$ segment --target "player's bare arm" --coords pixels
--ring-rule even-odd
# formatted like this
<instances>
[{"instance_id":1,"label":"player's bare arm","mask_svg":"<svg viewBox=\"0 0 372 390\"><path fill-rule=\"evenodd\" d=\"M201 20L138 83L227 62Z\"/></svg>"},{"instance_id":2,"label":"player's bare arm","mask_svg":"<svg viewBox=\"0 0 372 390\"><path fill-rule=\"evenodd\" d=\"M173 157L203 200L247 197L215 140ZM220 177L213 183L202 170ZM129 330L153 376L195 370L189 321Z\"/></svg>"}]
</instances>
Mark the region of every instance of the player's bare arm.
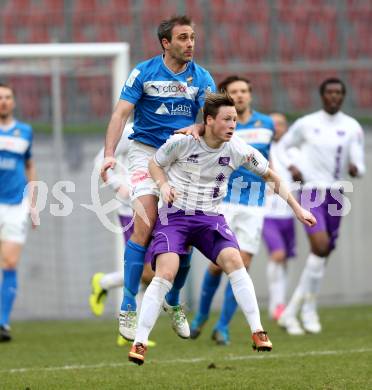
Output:
<instances>
[{"instance_id":1,"label":"player's bare arm","mask_svg":"<svg viewBox=\"0 0 372 390\"><path fill-rule=\"evenodd\" d=\"M281 198L287 202L294 212L298 220L302 223L308 226L314 226L317 222L315 218L312 213L304 209L300 205L293 196L287 187L284 182L282 182L279 176L276 172L269 168L266 173L263 177L264 179L276 194L278 194Z\"/></svg>"},{"instance_id":2,"label":"player's bare arm","mask_svg":"<svg viewBox=\"0 0 372 390\"><path fill-rule=\"evenodd\" d=\"M107 179L107 170L115 168L115 150L120 139L126 122L127 122L129 116L134 108L133 104L125 100L120 100L116 106L110 120L107 130L106 135L104 156L105 160L101 169L101 176L106 183Z\"/></svg>"},{"instance_id":3,"label":"player's bare arm","mask_svg":"<svg viewBox=\"0 0 372 390\"><path fill-rule=\"evenodd\" d=\"M176 198L176 192L174 188L169 185L166 174L163 168L158 166L152 158L149 163L149 172L153 179L157 184L160 190L161 196L165 203L172 203Z\"/></svg>"},{"instance_id":4,"label":"player's bare arm","mask_svg":"<svg viewBox=\"0 0 372 390\"><path fill-rule=\"evenodd\" d=\"M39 220L39 216L38 212L36 208L37 200L37 190L34 186L34 182L35 183L37 179L36 168L34 161L32 159L28 159L25 163L25 167L27 179L30 184L29 188L30 210L32 225L33 229L40 224Z\"/></svg>"}]
</instances>

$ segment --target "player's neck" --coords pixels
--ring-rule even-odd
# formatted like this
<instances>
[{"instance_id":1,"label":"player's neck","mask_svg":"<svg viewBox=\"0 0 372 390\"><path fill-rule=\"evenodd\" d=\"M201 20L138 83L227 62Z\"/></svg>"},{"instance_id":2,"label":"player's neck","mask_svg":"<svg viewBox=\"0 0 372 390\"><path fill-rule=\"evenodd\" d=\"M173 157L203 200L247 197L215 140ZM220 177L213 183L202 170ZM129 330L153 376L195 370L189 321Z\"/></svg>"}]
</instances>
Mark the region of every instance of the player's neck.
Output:
<instances>
[{"instance_id":1,"label":"player's neck","mask_svg":"<svg viewBox=\"0 0 372 390\"><path fill-rule=\"evenodd\" d=\"M250 119L252 115L252 112L250 108L247 108L247 109L241 112L238 112L238 116L237 120L238 122L243 124L248 122Z\"/></svg>"},{"instance_id":2,"label":"player's neck","mask_svg":"<svg viewBox=\"0 0 372 390\"><path fill-rule=\"evenodd\" d=\"M206 130L203 136L203 138L207 146L213 149L219 149L224 143L224 141L219 140L214 137L211 133Z\"/></svg>"},{"instance_id":3,"label":"player's neck","mask_svg":"<svg viewBox=\"0 0 372 390\"><path fill-rule=\"evenodd\" d=\"M166 67L174 73L179 73L183 71L187 68L187 63L182 63L178 62L175 58L168 56L170 55L164 54L163 59L163 61Z\"/></svg>"},{"instance_id":4,"label":"player's neck","mask_svg":"<svg viewBox=\"0 0 372 390\"><path fill-rule=\"evenodd\" d=\"M7 126L11 124L14 120L14 117L12 115L8 115L10 116L2 117L0 115L0 126Z\"/></svg>"}]
</instances>

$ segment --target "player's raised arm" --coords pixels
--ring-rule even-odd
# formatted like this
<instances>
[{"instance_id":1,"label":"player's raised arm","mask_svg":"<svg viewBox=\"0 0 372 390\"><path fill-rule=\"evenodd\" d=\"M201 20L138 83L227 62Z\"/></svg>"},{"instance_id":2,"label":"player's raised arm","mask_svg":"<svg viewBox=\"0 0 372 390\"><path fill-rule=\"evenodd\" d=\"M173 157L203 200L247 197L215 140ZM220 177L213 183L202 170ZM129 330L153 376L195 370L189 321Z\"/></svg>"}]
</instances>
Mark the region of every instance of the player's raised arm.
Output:
<instances>
[{"instance_id":1,"label":"player's raised arm","mask_svg":"<svg viewBox=\"0 0 372 390\"><path fill-rule=\"evenodd\" d=\"M308 226L314 226L317 222L315 218L312 213L304 209L296 200L289 190L285 183L281 181L280 177L276 172L269 168L268 168L266 172L263 177L273 191L277 194L284 200L285 200L292 209L298 220L304 224Z\"/></svg>"},{"instance_id":2,"label":"player's raised arm","mask_svg":"<svg viewBox=\"0 0 372 390\"><path fill-rule=\"evenodd\" d=\"M107 182L107 170L115 167L115 161L114 157L116 148L119 141L122 135L123 129L126 122L135 105L125 100L120 100L117 104L111 117L107 130L106 135L104 157L108 159L104 163L101 170L101 175L103 180Z\"/></svg>"}]
</instances>

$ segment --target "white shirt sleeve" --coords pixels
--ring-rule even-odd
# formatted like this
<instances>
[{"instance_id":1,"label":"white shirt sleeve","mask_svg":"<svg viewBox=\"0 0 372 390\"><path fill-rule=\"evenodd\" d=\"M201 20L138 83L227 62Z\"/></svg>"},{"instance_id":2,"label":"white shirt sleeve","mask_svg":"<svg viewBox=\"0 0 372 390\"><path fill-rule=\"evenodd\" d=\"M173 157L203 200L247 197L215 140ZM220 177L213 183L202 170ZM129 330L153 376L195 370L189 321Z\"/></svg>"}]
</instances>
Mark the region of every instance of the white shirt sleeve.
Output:
<instances>
[{"instance_id":1,"label":"white shirt sleeve","mask_svg":"<svg viewBox=\"0 0 372 390\"><path fill-rule=\"evenodd\" d=\"M175 134L170 137L157 151L154 156L154 162L160 167L169 167L172 163L176 161L183 146L185 146L188 141L188 138L193 136L186 136L182 134Z\"/></svg>"},{"instance_id":2,"label":"white shirt sleeve","mask_svg":"<svg viewBox=\"0 0 372 390\"><path fill-rule=\"evenodd\" d=\"M269 167L269 162L258 150L251 146L247 144L241 144L242 147L240 151L241 155L241 160L239 164L240 165L249 170L255 174L261 176L265 175Z\"/></svg>"},{"instance_id":3,"label":"white shirt sleeve","mask_svg":"<svg viewBox=\"0 0 372 390\"><path fill-rule=\"evenodd\" d=\"M296 120L280 140L278 143L278 158L283 165L288 168L291 165L295 165L295 161L290 157L292 156L288 153L288 149L295 147L299 148L304 141L303 130L304 126L303 125L303 118L299 118L301 119Z\"/></svg>"},{"instance_id":4,"label":"white shirt sleeve","mask_svg":"<svg viewBox=\"0 0 372 390\"><path fill-rule=\"evenodd\" d=\"M349 154L349 158L350 162L356 166L358 171L358 176L361 176L365 174L366 170L364 152L364 134L362 129L358 124L358 127L353 135L350 145Z\"/></svg>"}]
</instances>

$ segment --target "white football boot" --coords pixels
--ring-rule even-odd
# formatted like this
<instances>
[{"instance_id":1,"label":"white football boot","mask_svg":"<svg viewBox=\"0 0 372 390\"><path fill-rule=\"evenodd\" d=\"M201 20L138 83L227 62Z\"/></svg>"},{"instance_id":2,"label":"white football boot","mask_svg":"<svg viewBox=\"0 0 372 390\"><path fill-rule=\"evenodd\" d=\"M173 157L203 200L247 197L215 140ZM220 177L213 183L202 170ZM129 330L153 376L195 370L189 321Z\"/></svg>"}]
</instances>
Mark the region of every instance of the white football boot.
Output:
<instances>
[{"instance_id":1,"label":"white football boot","mask_svg":"<svg viewBox=\"0 0 372 390\"><path fill-rule=\"evenodd\" d=\"M129 341L134 341L136 332L137 324L137 312L135 311L120 311L119 318L119 332L122 337Z\"/></svg>"},{"instance_id":2,"label":"white football boot","mask_svg":"<svg viewBox=\"0 0 372 390\"><path fill-rule=\"evenodd\" d=\"M164 299L163 307L164 311L168 313L172 323L172 328L176 333L180 337L186 339L190 338L190 328L184 311L181 305L171 306Z\"/></svg>"}]
</instances>

